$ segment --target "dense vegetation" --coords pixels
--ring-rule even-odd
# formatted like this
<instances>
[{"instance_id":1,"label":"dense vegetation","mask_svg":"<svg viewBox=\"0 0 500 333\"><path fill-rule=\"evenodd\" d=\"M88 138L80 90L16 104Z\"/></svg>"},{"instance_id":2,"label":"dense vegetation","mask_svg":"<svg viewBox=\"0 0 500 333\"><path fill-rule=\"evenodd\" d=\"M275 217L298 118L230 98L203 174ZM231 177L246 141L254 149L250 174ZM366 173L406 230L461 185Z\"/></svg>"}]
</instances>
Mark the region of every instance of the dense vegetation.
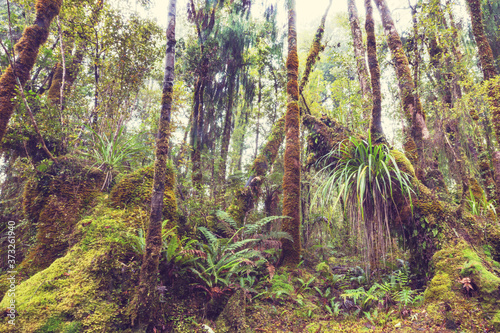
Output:
<instances>
[{"instance_id":1,"label":"dense vegetation","mask_svg":"<svg viewBox=\"0 0 500 333\"><path fill-rule=\"evenodd\" d=\"M396 331L483 332L500 330L500 227L497 216L500 206L500 3L490 0L417 0L400 3L408 24L397 25L386 0L347 0L346 13L333 12L334 2L325 3L324 13L306 27L294 0L263 3L249 0L169 0L165 28L152 18L154 3L93 0L4 0L0 9L0 170L0 302L2 332L323 332Z\"/></svg>"}]
</instances>

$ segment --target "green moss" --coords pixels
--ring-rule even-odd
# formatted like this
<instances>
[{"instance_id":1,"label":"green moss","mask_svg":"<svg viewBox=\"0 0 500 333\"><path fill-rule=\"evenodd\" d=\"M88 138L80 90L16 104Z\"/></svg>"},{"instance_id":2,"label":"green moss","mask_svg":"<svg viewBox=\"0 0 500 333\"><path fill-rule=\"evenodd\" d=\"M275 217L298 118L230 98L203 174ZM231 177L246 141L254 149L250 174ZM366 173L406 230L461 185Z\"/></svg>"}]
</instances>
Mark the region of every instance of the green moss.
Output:
<instances>
[{"instance_id":1,"label":"green moss","mask_svg":"<svg viewBox=\"0 0 500 333\"><path fill-rule=\"evenodd\" d=\"M91 167L81 160L70 156L58 157L58 163L52 163L44 173L27 182L23 196L23 208L26 216L32 224L37 226L36 245L21 264L19 268L25 275L29 276L47 267L57 258L64 254L69 245L69 238L80 216L94 204L95 199L100 192L99 189L105 175L99 170Z\"/></svg>"},{"instance_id":2,"label":"green moss","mask_svg":"<svg viewBox=\"0 0 500 333\"><path fill-rule=\"evenodd\" d=\"M452 281L449 275L445 273L437 273L433 278L424 293L424 297L426 301L437 301L435 300L445 301L449 300L454 296L451 292Z\"/></svg>"},{"instance_id":3,"label":"green moss","mask_svg":"<svg viewBox=\"0 0 500 333\"><path fill-rule=\"evenodd\" d=\"M396 150L391 150L391 154L394 158L400 169L414 177L416 177L414 168L412 164L408 158L401 152Z\"/></svg>"},{"instance_id":4,"label":"green moss","mask_svg":"<svg viewBox=\"0 0 500 333\"><path fill-rule=\"evenodd\" d=\"M121 178L119 182L112 188L110 195L110 205L115 208L136 207L149 211L152 192L152 188L154 173L154 165L149 165ZM166 178L164 196L163 218L169 220L168 228L174 227L178 220L177 205L175 191L175 174L172 166L167 165L166 172Z\"/></svg>"},{"instance_id":5,"label":"green moss","mask_svg":"<svg viewBox=\"0 0 500 333\"><path fill-rule=\"evenodd\" d=\"M244 292L240 289L233 294L228 301L228 302L224 309L217 319L216 324L218 333L234 332L236 333L249 331L249 327L246 323L245 314L245 310L246 304Z\"/></svg>"},{"instance_id":6,"label":"green moss","mask_svg":"<svg viewBox=\"0 0 500 333\"><path fill-rule=\"evenodd\" d=\"M136 217L131 217L127 211L110 209L101 204L90 217L82 220L75 227L75 245L62 257L56 260L46 269L34 275L16 287L16 309L21 315L16 318L16 326L23 332L59 332L110 332L119 331L122 324L127 318L122 312L122 306L138 281L139 263L132 261L136 254L133 249ZM7 318L1 318L0 323L0 331L8 331ZM0 305L3 309L8 307L11 298L5 296ZM71 318L71 322L57 323L60 318ZM54 331L48 329L55 327Z\"/></svg>"},{"instance_id":7,"label":"green moss","mask_svg":"<svg viewBox=\"0 0 500 333\"><path fill-rule=\"evenodd\" d=\"M461 275L466 276L472 275L474 277L473 280L478 286L481 292L481 293L492 294L497 295L499 290L500 284L500 278L491 272L484 266L483 262L480 258L476 252L469 248L463 250L464 257L468 260L464 265L461 271Z\"/></svg>"}]
</instances>

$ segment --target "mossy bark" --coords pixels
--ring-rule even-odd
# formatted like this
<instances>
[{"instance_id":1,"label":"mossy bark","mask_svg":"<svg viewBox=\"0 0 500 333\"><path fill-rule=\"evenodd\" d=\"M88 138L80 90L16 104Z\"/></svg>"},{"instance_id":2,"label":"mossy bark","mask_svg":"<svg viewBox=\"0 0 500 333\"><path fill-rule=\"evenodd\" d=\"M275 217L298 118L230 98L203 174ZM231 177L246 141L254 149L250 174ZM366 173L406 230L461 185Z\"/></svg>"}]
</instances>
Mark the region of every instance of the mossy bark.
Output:
<instances>
[{"instance_id":1,"label":"mossy bark","mask_svg":"<svg viewBox=\"0 0 500 333\"><path fill-rule=\"evenodd\" d=\"M323 51L325 47L321 43L324 33L326 18L332 3L332 0L330 0L329 4L321 20L320 25L317 30L306 61L306 65L300 83L299 88L299 92L302 93L308 81L310 73L311 73L314 65L319 57L319 53Z\"/></svg>"},{"instance_id":2,"label":"mossy bark","mask_svg":"<svg viewBox=\"0 0 500 333\"><path fill-rule=\"evenodd\" d=\"M383 138L384 134L383 133L381 117L382 111L380 80L380 69L377 57L377 52L375 32L373 16L373 10L371 0L365 0L366 14L366 20L365 27L367 35L367 45L368 61L371 79L372 97L373 105L370 120L370 133L373 140L377 141Z\"/></svg>"},{"instance_id":3,"label":"mossy bark","mask_svg":"<svg viewBox=\"0 0 500 333\"><path fill-rule=\"evenodd\" d=\"M285 137L285 114L274 123L268 140L258 155L254 160L250 172L250 182L258 176L259 180L254 182L252 190L246 187L237 191L233 201L229 208L230 212L234 212L233 218L240 223L243 223L243 219L246 215L254 206L254 202L258 197L259 189L263 179L269 169L276 159L280 148ZM303 89L306 87L310 73L319 57L319 53L325 48L321 45L321 41L324 34L324 28L326 17L330 7L330 4L325 12L312 43L307 60L305 69L299 87L299 94L302 94Z\"/></svg>"},{"instance_id":4,"label":"mossy bark","mask_svg":"<svg viewBox=\"0 0 500 333\"><path fill-rule=\"evenodd\" d=\"M472 215L461 206L441 201L425 186L417 179L413 165L401 152L391 151L400 169L409 173L413 178L412 182L416 189L412 199L412 208L400 194L395 193L395 203L399 210L398 218L390 227L401 232L411 253L411 265L422 279L430 279L425 293L426 301L431 307L445 302L449 304L455 317L459 319L460 303L468 300L487 310L485 314L494 317L491 322L495 326L500 325L500 321L495 322L495 318L500 318L500 303L497 296L500 282L493 260L500 258L500 228L496 222L492 223L492 216L482 217ZM341 134L341 127L333 121L326 118L320 119L307 115L303 120L316 138L309 142L309 149L316 153L315 159L320 158L345 139L345 133ZM477 287L475 300L465 299L462 286L458 281L458 277L469 277ZM482 196L476 180L471 180L470 185L474 196ZM336 156L330 155L330 160L326 163L335 163ZM451 266L452 261L458 264Z\"/></svg>"},{"instance_id":5,"label":"mossy bark","mask_svg":"<svg viewBox=\"0 0 500 333\"><path fill-rule=\"evenodd\" d=\"M299 96L298 81L298 67L297 42L295 0L289 1L288 24L288 47L287 70L288 83L287 84L287 110L285 118L285 133L286 141L284 161L283 196L283 215L290 217L283 220L282 230L289 233L293 240L293 242L287 239L282 239L282 262L285 267L295 267L300 261L301 250L300 237L300 183L301 166L300 159L300 112L298 102Z\"/></svg>"},{"instance_id":6,"label":"mossy bark","mask_svg":"<svg viewBox=\"0 0 500 333\"><path fill-rule=\"evenodd\" d=\"M390 12L385 0L374 0L379 10L390 50L393 57L400 90L404 113L407 120L410 126L410 134L416 146L419 158L422 156L424 147L424 140L429 137L429 132L427 128L425 117L419 98L415 93L415 88L408 60L405 54L400 37L397 31Z\"/></svg>"},{"instance_id":7,"label":"mossy bark","mask_svg":"<svg viewBox=\"0 0 500 333\"><path fill-rule=\"evenodd\" d=\"M87 49L85 41L82 40L77 43L74 54L71 55L70 59L66 63L66 68L64 80L64 84L63 93L68 94L71 90L72 86L76 79L80 69L81 64L85 55ZM61 102L61 98L60 94L63 78L63 66L61 62L57 62L51 84L48 91L48 98L52 104L59 106ZM65 96L63 96L63 109L64 105ZM68 51L69 47L66 47L66 51Z\"/></svg>"},{"instance_id":8,"label":"mossy bark","mask_svg":"<svg viewBox=\"0 0 500 333\"><path fill-rule=\"evenodd\" d=\"M348 0L348 6L349 20L352 36L354 49L354 53L356 61L356 66L363 100L364 116L365 119L369 119L370 115L369 111L372 97L372 88L371 88L369 75L366 64L366 54L363 42L362 29L361 31L356 5L354 0Z\"/></svg>"},{"instance_id":9,"label":"mossy bark","mask_svg":"<svg viewBox=\"0 0 500 333\"><path fill-rule=\"evenodd\" d=\"M169 148L171 113L173 94L175 55L175 44L176 0L170 0L167 20L168 24L166 33L167 37L166 56L160 117L156 146L153 186L149 224L146 237L146 246L140 273L140 282L131 306L131 319L132 325L137 324L150 330L157 325L161 324L162 320L159 308L159 293L157 288L159 261L163 244L162 239L163 208L165 187L167 172L167 161Z\"/></svg>"},{"instance_id":10,"label":"mossy bark","mask_svg":"<svg viewBox=\"0 0 500 333\"><path fill-rule=\"evenodd\" d=\"M500 79L495 79L498 75L495 65L493 54L489 43L485 35L480 0L467 0L471 18L473 34L477 45L480 62L486 84L488 99L491 111L493 127L497 138L497 144L500 145Z\"/></svg>"},{"instance_id":11,"label":"mossy bark","mask_svg":"<svg viewBox=\"0 0 500 333\"><path fill-rule=\"evenodd\" d=\"M30 72L37 58L40 46L45 43L48 37L51 23L54 17L58 15L63 2L62 0L38 0L36 4L36 16L34 24L25 29L22 37L15 46L17 57L13 63L2 75L0 79L0 140L5 136L8 123L18 100L16 99L18 89L22 89L29 78Z\"/></svg>"},{"instance_id":12,"label":"mossy bark","mask_svg":"<svg viewBox=\"0 0 500 333\"><path fill-rule=\"evenodd\" d=\"M231 137L232 122L233 110L233 105L235 82L236 78L234 74L235 70L236 69L229 65L228 74L228 97L224 128L222 136L220 161L219 168L218 180L218 184L215 185L217 189L216 199L221 205L223 209L225 205L224 200L226 177L226 168L229 145Z\"/></svg>"}]
</instances>

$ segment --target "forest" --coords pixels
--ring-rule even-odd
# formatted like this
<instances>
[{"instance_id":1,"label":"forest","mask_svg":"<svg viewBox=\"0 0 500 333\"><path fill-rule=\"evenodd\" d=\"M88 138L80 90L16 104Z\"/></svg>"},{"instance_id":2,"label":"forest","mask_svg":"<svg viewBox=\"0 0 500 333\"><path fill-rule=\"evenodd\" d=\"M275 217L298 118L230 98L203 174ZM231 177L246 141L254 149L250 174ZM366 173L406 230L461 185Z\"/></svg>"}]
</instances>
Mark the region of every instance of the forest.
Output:
<instances>
[{"instance_id":1,"label":"forest","mask_svg":"<svg viewBox=\"0 0 500 333\"><path fill-rule=\"evenodd\" d=\"M492 0L93 0L0 0L0 332L500 332L500 114L500 1Z\"/></svg>"}]
</instances>

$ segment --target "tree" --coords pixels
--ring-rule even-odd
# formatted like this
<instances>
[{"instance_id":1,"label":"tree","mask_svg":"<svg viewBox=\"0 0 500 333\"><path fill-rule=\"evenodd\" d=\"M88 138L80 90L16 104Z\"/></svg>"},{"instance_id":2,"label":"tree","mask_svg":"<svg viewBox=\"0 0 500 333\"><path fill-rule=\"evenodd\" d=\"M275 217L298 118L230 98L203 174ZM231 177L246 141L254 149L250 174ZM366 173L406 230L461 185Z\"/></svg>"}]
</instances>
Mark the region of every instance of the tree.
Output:
<instances>
[{"instance_id":1,"label":"tree","mask_svg":"<svg viewBox=\"0 0 500 333\"><path fill-rule=\"evenodd\" d=\"M415 91L415 85L411 73L409 63L404 51L401 40L396 28L389 9L385 0L374 0L377 6L381 16L384 29L395 64L396 73L399 85L404 114L409 125L409 136L405 144L405 149L413 161L417 161L417 157L422 157L424 145L424 140L429 138L429 132L427 128L424 112L419 98Z\"/></svg>"},{"instance_id":2,"label":"tree","mask_svg":"<svg viewBox=\"0 0 500 333\"><path fill-rule=\"evenodd\" d=\"M381 121L382 108L381 103L380 72L380 70L377 58L377 51L373 15L373 9L371 4L371 0L365 0L366 14L366 20L365 27L367 35L367 45L368 61L371 79L371 87L373 103L370 121L370 130L371 136L374 142L383 139L383 131Z\"/></svg>"},{"instance_id":3,"label":"tree","mask_svg":"<svg viewBox=\"0 0 500 333\"><path fill-rule=\"evenodd\" d=\"M298 79L298 65L297 42L295 0L289 0L288 5L288 47L287 70L288 83L287 84L287 109L285 117L285 137L286 141L284 161L283 194L283 215L290 218L283 220L283 231L287 232L293 237L293 242L287 239L282 239L282 255L283 265L287 267L292 267L296 265L300 262L301 249L300 238L300 192L301 184L300 177L301 171L300 154L301 150L300 139L300 110L298 102L299 98Z\"/></svg>"},{"instance_id":4,"label":"tree","mask_svg":"<svg viewBox=\"0 0 500 333\"><path fill-rule=\"evenodd\" d=\"M365 113L365 118L368 118L368 110L370 102L371 96L371 88L369 79L369 75L366 66L366 61L365 57L366 53L363 45L363 41L362 30L361 32L358 16L356 5L354 0L348 0L348 5L349 21L351 29L354 50L359 81L360 83L362 96L364 101Z\"/></svg>"},{"instance_id":5,"label":"tree","mask_svg":"<svg viewBox=\"0 0 500 333\"><path fill-rule=\"evenodd\" d=\"M141 268L140 277L140 283L136 293L133 305L136 307L137 311L132 313L132 325L138 322L143 326L152 326L153 320L158 318L158 293L157 286L159 261L162 248L163 197L164 197L166 173L166 167L169 150L169 141L171 133L170 126L173 95L174 68L175 62L175 44L176 46L175 34L176 0L170 0L169 4L167 21L168 25L166 33L167 37L166 56L159 125L156 146L153 187L149 224L146 239L146 247Z\"/></svg>"},{"instance_id":6,"label":"tree","mask_svg":"<svg viewBox=\"0 0 500 333\"><path fill-rule=\"evenodd\" d=\"M25 29L22 37L15 46L15 50L18 55L17 57L3 74L0 79L0 141L4 136L11 116L17 103L17 91L23 88L29 78L30 73L37 58L40 46L45 43L48 37L50 25L54 17L58 15L63 2L62 0L38 0L36 4L36 18L34 24Z\"/></svg>"}]
</instances>

